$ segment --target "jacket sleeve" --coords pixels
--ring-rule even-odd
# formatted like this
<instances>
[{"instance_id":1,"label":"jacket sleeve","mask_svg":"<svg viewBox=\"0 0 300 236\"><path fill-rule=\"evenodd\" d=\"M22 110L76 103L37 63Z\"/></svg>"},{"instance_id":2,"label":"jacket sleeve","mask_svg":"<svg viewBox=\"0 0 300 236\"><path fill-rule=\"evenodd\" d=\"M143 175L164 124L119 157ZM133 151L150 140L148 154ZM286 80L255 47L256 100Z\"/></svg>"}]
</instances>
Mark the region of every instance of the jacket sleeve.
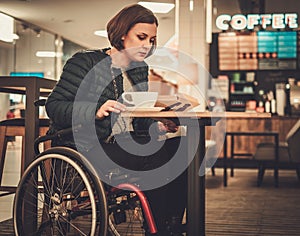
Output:
<instances>
[{"instance_id":1,"label":"jacket sleeve","mask_svg":"<svg viewBox=\"0 0 300 236\"><path fill-rule=\"evenodd\" d=\"M49 117L53 122L55 124L61 128L66 128L72 126L72 116L74 115L79 117L83 123L91 121L95 119L95 104L88 102L82 102L82 104L76 105L76 109L74 109L74 102L78 89L86 75L90 71L93 66L93 60L89 57L87 53L79 52L74 55L73 57L68 60L63 69L60 79L56 85L52 92L49 96L46 103L46 110Z\"/></svg>"}]
</instances>

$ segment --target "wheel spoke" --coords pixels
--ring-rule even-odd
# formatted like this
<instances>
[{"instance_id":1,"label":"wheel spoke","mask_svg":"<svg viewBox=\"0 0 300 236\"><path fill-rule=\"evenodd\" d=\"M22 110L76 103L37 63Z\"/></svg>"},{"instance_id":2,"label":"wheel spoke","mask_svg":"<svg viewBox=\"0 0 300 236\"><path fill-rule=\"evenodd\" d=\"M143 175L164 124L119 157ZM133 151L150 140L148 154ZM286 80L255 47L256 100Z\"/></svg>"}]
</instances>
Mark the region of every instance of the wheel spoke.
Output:
<instances>
[{"instance_id":1,"label":"wheel spoke","mask_svg":"<svg viewBox=\"0 0 300 236\"><path fill-rule=\"evenodd\" d=\"M16 228L19 235L101 235L106 234L106 217L107 215L104 189L99 181L95 183L95 178L90 178L94 175L90 175L88 170L77 161L76 157L71 158L57 153L42 155L31 164L25 172L21 180L15 196L14 217L15 230ZM25 191L28 189L32 191Z\"/></svg>"}]
</instances>

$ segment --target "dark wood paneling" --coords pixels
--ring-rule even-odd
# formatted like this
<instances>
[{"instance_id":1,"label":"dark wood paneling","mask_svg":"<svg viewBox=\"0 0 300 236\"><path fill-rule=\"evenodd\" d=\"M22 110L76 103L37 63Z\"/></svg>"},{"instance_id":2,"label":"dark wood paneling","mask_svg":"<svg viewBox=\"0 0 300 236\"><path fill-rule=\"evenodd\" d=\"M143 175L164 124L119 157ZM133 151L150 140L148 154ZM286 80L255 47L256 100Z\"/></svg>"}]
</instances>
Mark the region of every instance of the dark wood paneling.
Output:
<instances>
[{"instance_id":1,"label":"dark wood paneling","mask_svg":"<svg viewBox=\"0 0 300 236\"><path fill-rule=\"evenodd\" d=\"M284 142L287 134L292 127L300 118L300 117L283 117L275 116L270 119L258 119L254 118L250 119L235 119L237 118L226 119L226 131L230 132L245 131L243 132L252 131L272 131L279 132L279 138L280 142ZM256 149L256 145L259 143L272 141L272 137L256 137L242 136L235 138L235 152L244 153L253 153L254 155ZM206 138L211 140L211 129L214 127L207 127L207 134ZM230 141L228 138L228 153L230 153ZM222 142L222 137L218 137L218 142ZM220 152L219 156L223 157L223 152ZM221 124L217 124L217 128Z\"/></svg>"}]
</instances>

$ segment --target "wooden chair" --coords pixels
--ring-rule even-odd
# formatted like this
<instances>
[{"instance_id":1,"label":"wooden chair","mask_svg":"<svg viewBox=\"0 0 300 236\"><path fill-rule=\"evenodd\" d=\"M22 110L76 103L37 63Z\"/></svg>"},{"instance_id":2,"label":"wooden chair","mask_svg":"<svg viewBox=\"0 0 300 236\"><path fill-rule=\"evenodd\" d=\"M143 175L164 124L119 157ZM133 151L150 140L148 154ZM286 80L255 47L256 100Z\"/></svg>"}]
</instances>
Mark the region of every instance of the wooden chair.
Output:
<instances>
[{"instance_id":1,"label":"wooden chair","mask_svg":"<svg viewBox=\"0 0 300 236\"><path fill-rule=\"evenodd\" d=\"M11 139L11 137L20 136L22 137L21 160L21 166L20 175L22 176L25 170L24 166L25 158L25 122L25 118L16 118L10 119L0 121L0 191L4 191L6 192L0 195L1 196L7 195L15 192L16 187L12 186L2 186L2 180L6 155L7 147L8 143ZM39 118L39 135L45 135L49 127L50 120L47 118ZM36 101L35 102L35 106L41 106L45 105L46 99L41 99ZM44 145L44 150L51 146L50 142L46 142Z\"/></svg>"},{"instance_id":2,"label":"wooden chair","mask_svg":"<svg viewBox=\"0 0 300 236\"><path fill-rule=\"evenodd\" d=\"M291 169L295 169L297 173L298 178L300 181L300 118L298 121L292 128L289 132L286 137L286 142L279 143L278 148L278 160L275 159L276 153L275 143L262 143L257 145L256 153L253 158L258 161L258 166L259 170L258 171L257 184L259 187L262 183L264 174L266 168ZM278 176L274 175L275 183L278 182Z\"/></svg>"},{"instance_id":3,"label":"wooden chair","mask_svg":"<svg viewBox=\"0 0 300 236\"><path fill-rule=\"evenodd\" d=\"M218 155L216 141L212 140L205 140L206 156L206 164L207 168L211 168L212 176L215 176L215 169L214 165L218 157L217 157Z\"/></svg>"}]
</instances>

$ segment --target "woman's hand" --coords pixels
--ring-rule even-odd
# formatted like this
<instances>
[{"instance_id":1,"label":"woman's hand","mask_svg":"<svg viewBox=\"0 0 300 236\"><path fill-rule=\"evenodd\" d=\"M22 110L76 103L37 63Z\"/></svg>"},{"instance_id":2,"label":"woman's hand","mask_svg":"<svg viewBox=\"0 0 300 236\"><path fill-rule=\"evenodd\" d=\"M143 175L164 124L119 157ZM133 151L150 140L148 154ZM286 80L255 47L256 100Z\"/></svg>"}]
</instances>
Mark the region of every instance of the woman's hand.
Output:
<instances>
[{"instance_id":1,"label":"woman's hand","mask_svg":"<svg viewBox=\"0 0 300 236\"><path fill-rule=\"evenodd\" d=\"M178 129L178 127L173 121L165 119L166 120L160 121L157 122L159 131L162 132L171 132L173 133L177 131Z\"/></svg>"},{"instance_id":2,"label":"woman's hand","mask_svg":"<svg viewBox=\"0 0 300 236\"><path fill-rule=\"evenodd\" d=\"M98 110L96 114L96 119L101 119L105 117L109 116L110 112L120 113L121 112L126 110L126 106L121 103L118 102L114 100L107 100Z\"/></svg>"}]
</instances>

